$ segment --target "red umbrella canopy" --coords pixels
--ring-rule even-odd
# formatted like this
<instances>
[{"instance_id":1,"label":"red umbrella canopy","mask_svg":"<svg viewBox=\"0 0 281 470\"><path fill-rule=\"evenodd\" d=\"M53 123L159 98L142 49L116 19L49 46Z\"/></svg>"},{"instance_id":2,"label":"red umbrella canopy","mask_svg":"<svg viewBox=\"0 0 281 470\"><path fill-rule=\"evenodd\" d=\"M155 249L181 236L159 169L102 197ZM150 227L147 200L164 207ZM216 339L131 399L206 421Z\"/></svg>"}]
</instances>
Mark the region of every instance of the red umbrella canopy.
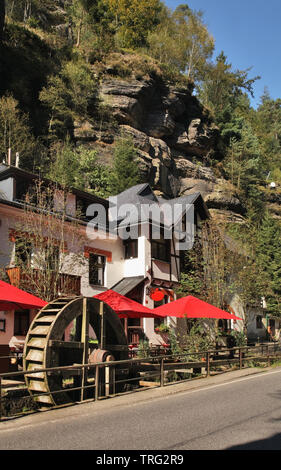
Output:
<instances>
[{"instance_id":1,"label":"red umbrella canopy","mask_svg":"<svg viewBox=\"0 0 281 470\"><path fill-rule=\"evenodd\" d=\"M13 286L0 280L0 310L15 310L19 308L22 309L29 309L33 308L40 309L48 303L35 296Z\"/></svg>"},{"instance_id":2,"label":"red umbrella canopy","mask_svg":"<svg viewBox=\"0 0 281 470\"><path fill-rule=\"evenodd\" d=\"M137 302L122 295L112 290L109 290L96 295L94 297L105 302L117 313L120 318L142 318L146 317L155 318L160 317L150 309Z\"/></svg>"},{"instance_id":3,"label":"red umbrella canopy","mask_svg":"<svg viewBox=\"0 0 281 470\"><path fill-rule=\"evenodd\" d=\"M152 310L160 316L165 317L169 316L181 318L206 318L225 319L240 320L242 319L203 301L192 296L187 296L174 301L156 308Z\"/></svg>"}]
</instances>

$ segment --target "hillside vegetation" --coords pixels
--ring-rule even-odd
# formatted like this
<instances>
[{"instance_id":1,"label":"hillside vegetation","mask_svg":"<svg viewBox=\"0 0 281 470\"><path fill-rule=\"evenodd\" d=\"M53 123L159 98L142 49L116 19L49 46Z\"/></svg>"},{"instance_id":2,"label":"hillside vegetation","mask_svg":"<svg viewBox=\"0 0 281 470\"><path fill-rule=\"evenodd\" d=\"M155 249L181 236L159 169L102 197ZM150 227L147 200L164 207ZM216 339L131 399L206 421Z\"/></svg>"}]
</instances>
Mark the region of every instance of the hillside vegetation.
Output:
<instances>
[{"instance_id":1,"label":"hillside vegetation","mask_svg":"<svg viewBox=\"0 0 281 470\"><path fill-rule=\"evenodd\" d=\"M269 300L269 311L279 315L279 299L281 275L280 223L281 179L280 157L281 145L281 99L273 100L266 89L260 99L260 105L255 110L250 103L250 97L253 93L253 85L260 77L252 77L250 67L246 70L237 70L222 51L217 57L213 57L215 41L207 29L201 12L192 10L184 3L171 12L161 0L5 0L0 0L1 79L0 98L0 151L2 160L7 157L8 149L12 149L13 159L19 151L21 167L104 196L123 190L128 183L135 184L143 180L143 174L135 169L136 149L132 139L122 135L110 107L100 96L101 85L107 77L125 81L157 78L160 82L193 92L203 106L203 114L220 130L216 153L220 158L209 156L208 164L215 172L234 186L246 210L244 222L238 229L232 226L226 228L249 249L251 262L257 275L254 280L263 279L261 290ZM118 137L111 163L100 159L98 147L76 143L75 126L77 122L95 126L100 129L114 131ZM277 184L275 190L269 187L271 180Z\"/></svg>"}]
</instances>

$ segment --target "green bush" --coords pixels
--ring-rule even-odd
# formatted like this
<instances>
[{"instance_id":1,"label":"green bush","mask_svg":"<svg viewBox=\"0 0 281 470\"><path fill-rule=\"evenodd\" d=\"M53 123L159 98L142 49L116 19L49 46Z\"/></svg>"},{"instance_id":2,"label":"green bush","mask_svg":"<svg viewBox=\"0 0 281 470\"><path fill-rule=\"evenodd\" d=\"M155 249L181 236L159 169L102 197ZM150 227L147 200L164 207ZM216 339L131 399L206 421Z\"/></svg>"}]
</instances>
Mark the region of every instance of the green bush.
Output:
<instances>
[{"instance_id":1,"label":"green bush","mask_svg":"<svg viewBox=\"0 0 281 470\"><path fill-rule=\"evenodd\" d=\"M140 340L138 350L137 356L141 358L148 358L150 355L150 350L149 341L145 340Z\"/></svg>"}]
</instances>

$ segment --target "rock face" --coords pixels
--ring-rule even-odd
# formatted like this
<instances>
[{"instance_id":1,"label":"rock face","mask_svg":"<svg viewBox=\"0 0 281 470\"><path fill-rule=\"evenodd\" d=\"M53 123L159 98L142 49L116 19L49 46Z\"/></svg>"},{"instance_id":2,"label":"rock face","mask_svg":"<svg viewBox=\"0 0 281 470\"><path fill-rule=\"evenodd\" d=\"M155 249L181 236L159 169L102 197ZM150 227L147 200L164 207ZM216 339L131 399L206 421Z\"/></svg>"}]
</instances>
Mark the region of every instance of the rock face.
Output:
<instances>
[{"instance_id":1,"label":"rock face","mask_svg":"<svg viewBox=\"0 0 281 470\"><path fill-rule=\"evenodd\" d=\"M135 79L125 80L118 78L103 78L100 87L100 97L103 102L110 110L117 124L117 133L122 132L132 137L139 154L139 165L145 181L149 182L158 193L168 197L175 197L195 191L200 191L210 209L215 212L230 219L241 222L243 218L244 209L233 187L223 179L217 177L210 166L210 162L221 159L218 149L219 132L206 111L197 99L188 89L178 88L166 84L158 77L150 77L140 80ZM76 123L74 134L77 142L95 142L95 145L107 144L106 152L114 150L107 145L113 146L116 135L116 131L102 133L92 125L88 123Z\"/></svg>"}]
</instances>

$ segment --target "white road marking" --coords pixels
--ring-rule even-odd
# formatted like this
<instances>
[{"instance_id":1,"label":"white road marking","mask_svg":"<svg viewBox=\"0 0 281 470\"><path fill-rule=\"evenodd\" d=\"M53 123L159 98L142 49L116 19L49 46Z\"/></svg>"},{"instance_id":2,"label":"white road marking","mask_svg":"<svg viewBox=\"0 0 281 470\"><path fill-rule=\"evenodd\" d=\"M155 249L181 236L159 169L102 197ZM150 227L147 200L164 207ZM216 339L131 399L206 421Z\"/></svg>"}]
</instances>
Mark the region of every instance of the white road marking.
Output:
<instances>
[{"instance_id":1,"label":"white road marking","mask_svg":"<svg viewBox=\"0 0 281 470\"><path fill-rule=\"evenodd\" d=\"M280 370L272 372L261 372L260 374L256 374L238 379L233 379L228 382L225 382L221 384L216 384L200 388L196 389L183 391L177 394L186 394L204 391L232 384L236 384L236 383L249 380L279 373L281 373L281 368ZM162 397L165 398L169 398L167 397Z\"/></svg>"}]
</instances>

